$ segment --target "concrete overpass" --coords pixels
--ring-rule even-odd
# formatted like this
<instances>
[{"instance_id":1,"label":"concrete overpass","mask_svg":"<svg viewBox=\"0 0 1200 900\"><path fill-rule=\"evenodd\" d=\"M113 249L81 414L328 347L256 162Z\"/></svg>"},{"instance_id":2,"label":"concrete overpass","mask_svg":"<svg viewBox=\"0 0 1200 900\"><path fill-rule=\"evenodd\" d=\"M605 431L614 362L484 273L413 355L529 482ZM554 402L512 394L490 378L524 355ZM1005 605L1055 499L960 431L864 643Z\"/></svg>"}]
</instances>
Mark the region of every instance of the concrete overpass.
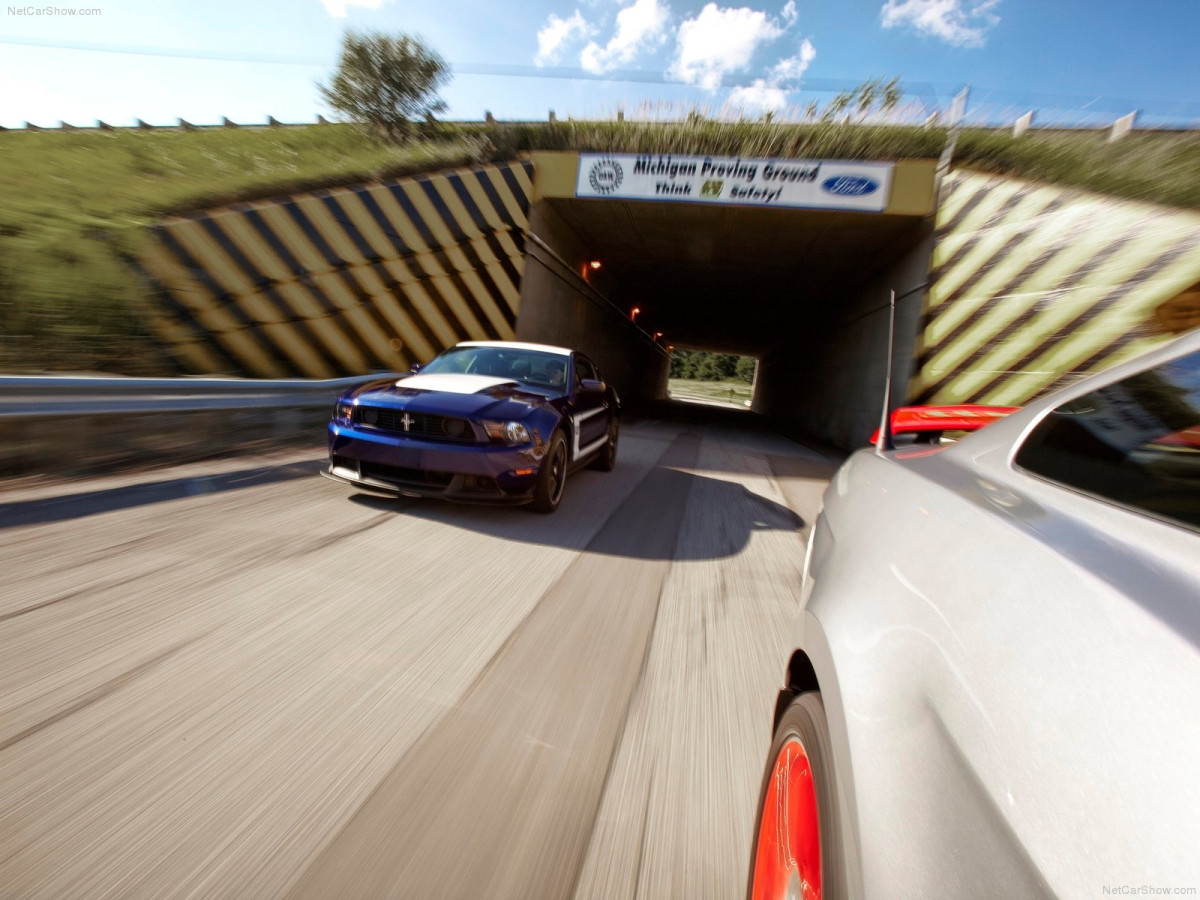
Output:
<instances>
[{"instance_id":1,"label":"concrete overpass","mask_svg":"<svg viewBox=\"0 0 1200 900\"><path fill-rule=\"evenodd\" d=\"M873 163L668 156L627 157L545 152L521 160L239 204L166 219L156 227L138 261L158 300L147 313L157 332L191 371L317 377L406 368L461 339L515 338L576 346L589 352L629 402L663 397L668 365L665 344L755 356L761 361L753 409L846 448L860 445L878 418L886 365L887 301L891 289L898 293L894 400L1024 402L1071 372L1102 367L1200 321L1194 298L1200 278L1200 215L1007 179L958 172L936 194L933 159ZM623 185L611 187L614 165L621 167ZM822 191L832 176L851 180ZM857 184L864 170L875 188Z\"/></svg>"}]
</instances>

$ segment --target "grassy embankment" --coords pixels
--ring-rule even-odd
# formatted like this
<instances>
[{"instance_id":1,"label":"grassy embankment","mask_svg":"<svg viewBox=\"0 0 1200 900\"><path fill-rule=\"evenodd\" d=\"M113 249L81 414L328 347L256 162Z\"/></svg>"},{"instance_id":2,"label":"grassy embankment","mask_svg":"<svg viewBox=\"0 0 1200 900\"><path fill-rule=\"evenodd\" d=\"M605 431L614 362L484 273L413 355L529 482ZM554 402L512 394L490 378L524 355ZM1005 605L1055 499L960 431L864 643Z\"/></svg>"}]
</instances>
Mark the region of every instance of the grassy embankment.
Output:
<instances>
[{"instance_id":1,"label":"grassy embankment","mask_svg":"<svg viewBox=\"0 0 1200 900\"><path fill-rule=\"evenodd\" d=\"M506 159L532 149L626 152L644 151L767 157L888 159L938 156L946 135L939 129L831 124L777 125L700 121L677 123L563 122L551 125L443 126L440 140L400 149L367 141L352 126L328 125L297 129L19 133L0 133L0 371L104 371L144 374L169 374L168 358L159 354L139 315L148 298L120 256L136 250L146 225L165 213L315 187L491 159ZM960 137L956 164L982 170L1031 178L1183 207L1200 208L1200 136L1192 134L1138 134L1109 145L1103 133L1027 135L1017 140L1005 134L967 130Z\"/></svg>"},{"instance_id":2,"label":"grassy embankment","mask_svg":"<svg viewBox=\"0 0 1200 900\"><path fill-rule=\"evenodd\" d=\"M145 291L120 256L135 251L148 225L164 213L339 182L359 181L374 175L409 172L462 163L477 153L463 137L400 149L366 141L351 126L330 125L303 129L219 130L189 132L0 133L0 372L61 371L106 371L133 374L170 374L170 365L144 327L140 312L146 300Z\"/></svg>"},{"instance_id":3,"label":"grassy embankment","mask_svg":"<svg viewBox=\"0 0 1200 900\"><path fill-rule=\"evenodd\" d=\"M668 384L668 395L674 399L687 399L713 401L745 407L745 402L752 399L752 386L742 381L723 380L719 381L712 381L678 378L670 378Z\"/></svg>"}]
</instances>

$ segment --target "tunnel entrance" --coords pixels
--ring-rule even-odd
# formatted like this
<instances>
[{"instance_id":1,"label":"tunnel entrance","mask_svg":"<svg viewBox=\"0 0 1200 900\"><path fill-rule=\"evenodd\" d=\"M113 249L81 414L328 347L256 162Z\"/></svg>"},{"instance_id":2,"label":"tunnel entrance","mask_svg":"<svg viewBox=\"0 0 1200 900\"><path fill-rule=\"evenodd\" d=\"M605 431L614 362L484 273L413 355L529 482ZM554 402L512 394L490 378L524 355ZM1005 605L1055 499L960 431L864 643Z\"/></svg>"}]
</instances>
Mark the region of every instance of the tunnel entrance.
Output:
<instances>
[{"instance_id":1,"label":"tunnel entrance","mask_svg":"<svg viewBox=\"0 0 1200 900\"><path fill-rule=\"evenodd\" d=\"M935 160L882 162L728 159L663 155L635 156L539 151L519 160L331 188L167 217L152 228L134 266L157 298L147 322L190 372L320 378L374 371L403 371L461 340L520 339L576 347L589 353L627 401L664 399L668 387L667 343L760 359L753 409L846 448L861 445L879 417L887 355L889 289L899 293L894 378L905 386L912 371L931 260ZM1007 197L981 190L962 194L939 252L977 264L968 234ZM955 306L960 282L949 279L933 315ZM926 383L942 378L940 357L921 371Z\"/></svg>"},{"instance_id":2,"label":"tunnel entrance","mask_svg":"<svg viewBox=\"0 0 1200 900\"><path fill-rule=\"evenodd\" d=\"M590 352L624 396L634 400L665 398L667 391L667 344L760 359L753 409L845 448L861 445L879 417L886 369L889 290L899 294L894 376L902 386L910 375L932 245L933 160L906 161L892 166L887 196L879 198L880 210L787 208L609 196L579 196L579 154L540 154L534 156L535 182L518 335L524 339L580 346ZM709 158L673 157L676 165ZM766 161L737 161L762 167Z\"/></svg>"}]
</instances>

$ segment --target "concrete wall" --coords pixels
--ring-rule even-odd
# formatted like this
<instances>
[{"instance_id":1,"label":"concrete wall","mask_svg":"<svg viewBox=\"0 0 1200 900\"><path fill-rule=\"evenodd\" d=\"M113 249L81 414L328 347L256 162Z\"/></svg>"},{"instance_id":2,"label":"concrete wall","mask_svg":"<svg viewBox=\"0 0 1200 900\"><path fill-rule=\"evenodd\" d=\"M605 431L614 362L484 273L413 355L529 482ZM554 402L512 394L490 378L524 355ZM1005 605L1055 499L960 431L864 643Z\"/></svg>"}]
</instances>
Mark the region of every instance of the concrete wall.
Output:
<instances>
[{"instance_id":1,"label":"concrete wall","mask_svg":"<svg viewBox=\"0 0 1200 900\"><path fill-rule=\"evenodd\" d=\"M626 405L665 397L669 363L665 351L631 323L622 311L621 298L613 295L616 288L602 271L585 270L590 254L570 228L546 202L538 202L531 209L529 233L525 245L527 254L521 293L521 314L516 325L516 339L569 347L580 350L595 361L608 382L613 384Z\"/></svg>"},{"instance_id":2,"label":"concrete wall","mask_svg":"<svg viewBox=\"0 0 1200 900\"><path fill-rule=\"evenodd\" d=\"M915 367L915 349L921 328L925 293L933 242L932 221L915 226L912 246L901 251L896 261L889 264L863 288L843 298L830 298L823 313L799 332L775 344L760 360L753 410L773 418L789 429L801 431L848 451L862 447L880 421L888 350L889 291L895 289L898 295L893 373L892 408L905 404L908 384Z\"/></svg>"}]
</instances>

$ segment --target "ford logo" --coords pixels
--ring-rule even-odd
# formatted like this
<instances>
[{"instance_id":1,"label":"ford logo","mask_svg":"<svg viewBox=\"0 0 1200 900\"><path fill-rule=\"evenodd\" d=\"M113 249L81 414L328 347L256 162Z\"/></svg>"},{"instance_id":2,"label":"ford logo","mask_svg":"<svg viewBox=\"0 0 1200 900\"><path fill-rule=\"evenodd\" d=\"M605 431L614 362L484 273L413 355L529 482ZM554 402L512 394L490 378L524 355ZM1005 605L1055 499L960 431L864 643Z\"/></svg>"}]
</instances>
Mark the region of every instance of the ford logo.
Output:
<instances>
[{"instance_id":1,"label":"ford logo","mask_svg":"<svg viewBox=\"0 0 1200 900\"><path fill-rule=\"evenodd\" d=\"M876 191L878 187L878 183L868 178L856 176L844 175L830 178L824 181L822 186L825 191L832 194L842 196L863 196L868 195Z\"/></svg>"}]
</instances>

